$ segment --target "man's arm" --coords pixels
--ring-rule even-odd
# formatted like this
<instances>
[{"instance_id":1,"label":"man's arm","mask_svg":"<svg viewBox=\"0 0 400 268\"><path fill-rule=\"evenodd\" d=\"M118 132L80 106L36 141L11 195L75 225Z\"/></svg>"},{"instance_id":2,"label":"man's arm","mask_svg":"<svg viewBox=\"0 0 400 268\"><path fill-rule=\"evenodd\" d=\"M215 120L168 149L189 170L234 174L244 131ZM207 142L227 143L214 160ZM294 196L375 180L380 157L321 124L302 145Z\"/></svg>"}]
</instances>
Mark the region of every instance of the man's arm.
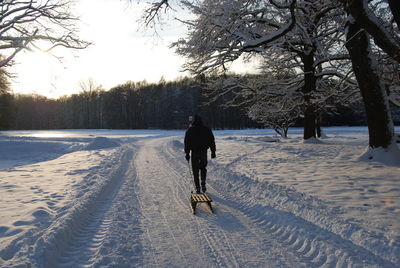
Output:
<instances>
[{"instance_id":1,"label":"man's arm","mask_svg":"<svg viewBox=\"0 0 400 268\"><path fill-rule=\"evenodd\" d=\"M209 145L211 152L211 158L215 158L216 156L216 151L215 138L211 129L209 129Z\"/></svg>"},{"instance_id":2,"label":"man's arm","mask_svg":"<svg viewBox=\"0 0 400 268\"><path fill-rule=\"evenodd\" d=\"M184 140L185 148L185 154L189 154L190 152L190 143L189 134L189 130L186 130L185 137L185 142Z\"/></svg>"}]
</instances>

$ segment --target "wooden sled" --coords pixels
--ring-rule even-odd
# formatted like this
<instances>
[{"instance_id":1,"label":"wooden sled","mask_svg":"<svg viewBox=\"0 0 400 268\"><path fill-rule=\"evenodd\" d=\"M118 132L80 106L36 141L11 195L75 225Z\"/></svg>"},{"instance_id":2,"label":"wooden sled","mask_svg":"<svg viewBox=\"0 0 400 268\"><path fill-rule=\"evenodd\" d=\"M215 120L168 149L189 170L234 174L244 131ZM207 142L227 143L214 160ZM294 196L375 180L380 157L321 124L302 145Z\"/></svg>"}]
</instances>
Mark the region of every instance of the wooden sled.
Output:
<instances>
[{"instance_id":1,"label":"wooden sled","mask_svg":"<svg viewBox=\"0 0 400 268\"><path fill-rule=\"evenodd\" d=\"M206 193L201 194L191 193L190 202L190 206L193 214L197 213L196 212L196 209L197 203L207 203L208 206L211 212L212 213L213 213L213 209L211 204L212 200Z\"/></svg>"}]
</instances>

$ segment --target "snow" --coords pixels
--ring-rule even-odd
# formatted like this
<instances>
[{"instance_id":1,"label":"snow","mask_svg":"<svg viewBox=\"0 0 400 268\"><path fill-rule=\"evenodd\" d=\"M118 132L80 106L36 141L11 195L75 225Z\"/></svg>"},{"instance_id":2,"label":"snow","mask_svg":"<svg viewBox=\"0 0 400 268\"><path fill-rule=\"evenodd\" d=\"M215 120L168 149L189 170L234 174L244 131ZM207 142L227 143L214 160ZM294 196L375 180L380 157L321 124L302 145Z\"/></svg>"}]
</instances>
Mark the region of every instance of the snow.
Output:
<instances>
[{"instance_id":1,"label":"snow","mask_svg":"<svg viewBox=\"0 0 400 268\"><path fill-rule=\"evenodd\" d=\"M324 128L325 138L304 143L301 129L289 129L289 139L281 139L270 130L215 131L218 158L208 161L208 191L213 200L214 215L200 204L197 216L190 213L188 198L192 187L191 176L183 151L183 131L142 130L112 130L8 131L0 133L0 267L264 267L400 267L400 183L397 147L386 152L377 152L367 148L368 141L367 128L363 127ZM367 157L372 153L374 158Z\"/></svg>"},{"instance_id":2,"label":"snow","mask_svg":"<svg viewBox=\"0 0 400 268\"><path fill-rule=\"evenodd\" d=\"M382 148L367 148L366 152L362 154L359 158L362 161L367 161L367 162L371 160L377 161L385 164L388 165L400 166L400 151L397 145L397 144L394 143L387 148L386 149Z\"/></svg>"},{"instance_id":3,"label":"snow","mask_svg":"<svg viewBox=\"0 0 400 268\"><path fill-rule=\"evenodd\" d=\"M119 143L112 140L108 138L104 137L96 137L91 143L84 148L87 150L97 150L111 148L119 146Z\"/></svg>"}]
</instances>

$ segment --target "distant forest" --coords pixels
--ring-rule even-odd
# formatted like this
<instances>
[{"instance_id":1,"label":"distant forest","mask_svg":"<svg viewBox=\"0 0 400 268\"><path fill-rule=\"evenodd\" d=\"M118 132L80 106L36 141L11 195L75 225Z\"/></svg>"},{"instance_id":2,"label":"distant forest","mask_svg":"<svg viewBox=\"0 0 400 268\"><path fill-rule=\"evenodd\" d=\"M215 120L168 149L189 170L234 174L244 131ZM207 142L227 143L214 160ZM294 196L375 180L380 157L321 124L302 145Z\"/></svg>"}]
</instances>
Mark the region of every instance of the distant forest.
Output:
<instances>
[{"instance_id":1,"label":"distant forest","mask_svg":"<svg viewBox=\"0 0 400 268\"><path fill-rule=\"evenodd\" d=\"M30 130L35 129L186 129L189 124L188 117L197 113L202 116L207 125L215 129L230 129L259 128L264 127L248 117L245 107L226 107L222 105L233 96L226 95L211 103L206 91L194 78L184 78L173 82L166 82L162 80L158 83L136 82L127 82L112 88L107 91L91 82L81 85L82 90L79 94L75 94L57 99L50 99L36 94L28 95L12 94L3 92L0 96L0 129ZM366 125L364 112L361 104L358 109L351 109L347 107L336 107L336 111L322 116L322 126L343 125ZM295 125L302 125L301 118Z\"/></svg>"},{"instance_id":2,"label":"distant forest","mask_svg":"<svg viewBox=\"0 0 400 268\"><path fill-rule=\"evenodd\" d=\"M38 95L17 95L3 94L0 106L6 109L1 112L1 129L133 129L183 129L189 126L189 116L196 114L201 114L208 126L217 129L231 128L233 129L261 127L261 125L250 119L242 108L226 108L222 106L223 99L209 105L206 95L203 90L194 79L184 78L173 82L166 82L162 80L158 83L136 82L127 82L112 88L108 92L90 81L84 85L81 85L82 90L79 94L75 94L57 99L51 99Z\"/></svg>"}]
</instances>

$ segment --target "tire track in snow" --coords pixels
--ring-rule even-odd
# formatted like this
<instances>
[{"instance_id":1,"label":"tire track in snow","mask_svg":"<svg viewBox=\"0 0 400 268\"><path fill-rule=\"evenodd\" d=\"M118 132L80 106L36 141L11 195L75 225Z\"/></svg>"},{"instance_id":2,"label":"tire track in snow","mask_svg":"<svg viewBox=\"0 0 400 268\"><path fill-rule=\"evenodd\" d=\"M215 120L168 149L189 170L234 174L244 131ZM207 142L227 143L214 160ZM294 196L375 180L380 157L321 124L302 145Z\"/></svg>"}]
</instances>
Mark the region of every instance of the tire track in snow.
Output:
<instances>
[{"instance_id":1,"label":"tire track in snow","mask_svg":"<svg viewBox=\"0 0 400 268\"><path fill-rule=\"evenodd\" d=\"M228 205L218 198L214 198L219 206L215 208L217 215L203 214L194 217L197 227L203 235L210 251L217 266L224 267L266 267L270 266L274 267L283 265L288 266L307 267L307 265L302 264L300 259L292 254L286 255L281 254L283 249L274 241L256 226L246 217L234 207ZM183 153L178 153L174 147L181 147L179 142L173 141L163 144L161 152L166 163L168 163L169 170L174 176L175 182L181 190L183 201L185 195L188 196L189 192L181 186L183 181L192 179L191 175L186 172L190 177L186 179L181 170L189 169L182 164L182 160L172 161L183 157ZM200 217L205 215L205 218ZM210 189L214 190L211 186Z\"/></svg>"},{"instance_id":2,"label":"tire track in snow","mask_svg":"<svg viewBox=\"0 0 400 268\"><path fill-rule=\"evenodd\" d=\"M248 202L240 202L231 201L235 207L236 207L253 220L254 223L264 230L278 241L279 241L300 258L309 263L308 267L363 267L367 266L376 267L393 267L393 264L383 259L364 248L354 244L349 240L343 238L308 221L287 211L276 209L272 206L276 201L277 196L274 196L274 201L266 199L263 203L271 205L250 204L256 202L250 198ZM249 189L249 184L245 180L251 181L251 179L237 174L230 170L223 169L218 165L214 170L222 179L215 184L215 188L220 189L219 193L225 200L236 200L238 192L243 196L257 195L254 190L259 192L260 188L254 184L254 189ZM233 178L240 183L233 189L226 188L226 182L229 178ZM278 202L285 201L288 197L282 192L279 201L279 194L278 194Z\"/></svg>"},{"instance_id":3,"label":"tire track in snow","mask_svg":"<svg viewBox=\"0 0 400 268\"><path fill-rule=\"evenodd\" d=\"M237 267L239 266L234 255L232 255L230 248L226 247L227 243L229 246L229 241L222 239L218 236L212 235L214 233L209 228L203 227L196 216L190 220L197 224L191 228L190 235L192 232L199 233L199 236L194 237L192 234L191 238L194 243L198 243L199 239L203 238L208 243L205 249L203 245L203 258L212 255L219 267ZM169 149L162 145L162 150L160 152L163 157L164 164L166 163L165 170L169 176L168 177L172 179L175 186L174 195L176 203L179 203L184 211L185 215L191 215L191 212L189 208L189 200L190 192L194 188L181 186L184 179L188 180L183 184L191 185L188 178L174 170L171 160L176 158L173 155L164 153ZM202 209L201 208L202 204L198 204L198 209ZM185 173L185 175L192 176L189 172ZM177 178L181 179L180 183Z\"/></svg>"},{"instance_id":4,"label":"tire track in snow","mask_svg":"<svg viewBox=\"0 0 400 268\"><path fill-rule=\"evenodd\" d=\"M212 255L216 263L221 267L239 267L239 264L236 258L233 254L234 249L225 234L223 230L219 233L216 229L211 226L207 224L202 223L200 219L196 216L192 219L196 224L196 228L201 232L202 236L207 243L208 250ZM185 200L185 197L190 195L190 187L182 187L182 181L189 180L183 183L192 184L188 181L192 179L190 172L186 173L191 177L186 178L179 173L174 169L174 165L171 160L177 158L169 152L169 146L163 145L161 153L164 157L163 161L167 163L167 171L173 179L175 184L180 190L181 197L179 201ZM186 209L186 213L192 213L189 210L189 199L183 207ZM202 204L198 204L198 207L204 205ZM177 178L181 179L180 183Z\"/></svg>"},{"instance_id":5,"label":"tire track in snow","mask_svg":"<svg viewBox=\"0 0 400 268\"><path fill-rule=\"evenodd\" d=\"M143 265L153 267L188 267L194 264L210 264L203 260L202 250L197 243L193 243L193 237L198 235L191 230L191 221L185 220L181 215L187 211L188 207L183 207L183 205L176 196L175 185L171 183L168 173L165 170L165 165L161 160L156 149L160 142L158 138L142 141L135 162L137 170L138 185L137 194L143 215L142 224L146 230L146 234L143 239L148 242L143 252L144 256Z\"/></svg>"},{"instance_id":6,"label":"tire track in snow","mask_svg":"<svg viewBox=\"0 0 400 268\"><path fill-rule=\"evenodd\" d=\"M242 154L233 159L230 163L226 165L226 168L230 168L236 164L240 162L249 157L249 155L256 155L265 150L266 148L264 146L260 146L260 148L256 148L255 150Z\"/></svg>"},{"instance_id":7,"label":"tire track in snow","mask_svg":"<svg viewBox=\"0 0 400 268\"><path fill-rule=\"evenodd\" d=\"M247 230L253 234L253 239L259 239L262 244L271 244L271 234L277 233L282 230L281 226L277 225L271 226L271 230L265 230L265 228L261 228L253 218L245 216L249 218L248 226ZM214 198L219 205L224 204L224 209L228 211L233 214L240 214L236 211L231 211L241 207L237 204L229 201L224 194L222 194L209 184L208 188L212 189L217 194ZM285 255L290 255L294 264L295 262L297 267L310 267L310 262L308 258L305 259L296 252L285 252ZM166 156L166 159L171 159L179 157L179 153L177 154L176 150L173 149L173 146L171 146L167 149L169 156ZM293 251L290 247L280 250ZM249 262L247 261L243 261L243 265ZM234 159L235 164L238 159ZM264 148L256 150L259 151ZM280 246L274 245L278 248ZM217 212L220 212L219 208ZM260 229L264 231L260 232ZM269 249L265 249L266 252ZM234 252L235 250L230 249ZM271 265L271 263L268 264ZM254 266L257 267L257 265Z\"/></svg>"},{"instance_id":8,"label":"tire track in snow","mask_svg":"<svg viewBox=\"0 0 400 268\"><path fill-rule=\"evenodd\" d=\"M249 266L249 259L253 258L254 268L259 266L266 254L259 255L262 247L266 251L271 249L259 244L256 236L252 237L254 246L247 251L247 255L238 260L238 256L242 254L242 248L238 250L227 234L227 231L220 227L224 224L216 220L216 215L206 214L209 218L203 219L190 213L188 198L188 189L182 185L186 177L172 164L174 159L171 155L164 156L167 149L164 140L158 140L151 143L147 141L143 146L146 151L141 159L140 153L137 159L138 175L143 184L139 191L142 207L152 207L145 215L148 232L154 254L149 256L148 265L184 267L192 266L201 267L232 267ZM171 190L163 209L157 209L161 202L159 194L164 195L158 189L163 186L167 191ZM164 223L169 226L164 233L160 227L160 214L164 219ZM173 248L165 249L171 243L166 240L173 241ZM151 198L151 192L157 192ZM234 241L238 242L242 237L240 237ZM245 246L246 241L240 245ZM162 232L164 237L159 237ZM183 226L176 229L175 226ZM251 251L256 248L257 252ZM244 229L245 234L249 233Z\"/></svg>"},{"instance_id":9,"label":"tire track in snow","mask_svg":"<svg viewBox=\"0 0 400 268\"><path fill-rule=\"evenodd\" d=\"M57 267L89 267L93 266L94 257L97 255L105 237L109 230L112 220L110 219L104 219L103 216L107 209L108 204L98 204L104 207L93 213L90 213L86 222L79 227L73 237L74 241L62 254L62 255L58 261ZM108 200L104 202L110 201L112 200Z\"/></svg>"},{"instance_id":10,"label":"tire track in snow","mask_svg":"<svg viewBox=\"0 0 400 268\"><path fill-rule=\"evenodd\" d=\"M241 176L223 166L218 166L212 167L212 173L219 177L216 183L212 183L211 191L218 194L213 198L219 203L223 203L228 207L232 207L244 214L249 220L249 232L254 230L259 238L269 244L271 237L284 247L285 255L292 256L294 262L298 261L297 267L363 267L367 266L376 267L393 267L394 264L387 261L375 255L366 249L354 244L349 240L343 238L304 219L289 212L284 211L268 206L255 205L250 203L254 203L252 191L260 191L256 184L254 189L247 189L248 183L242 180ZM170 158L177 157L180 155L177 148L182 147L179 142L173 141L169 150ZM242 184L242 187L239 185L233 189L229 189L230 178ZM264 204L271 204L271 200L265 199ZM281 195L282 200L288 197ZM245 202L239 202L236 200L242 200ZM243 191L248 191L244 195ZM258 230L263 230L263 234ZM257 196L258 200L262 197Z\"/></svg>"},{"instance_id":11,"label":"tire track in snow","mask_svg":"<svg viewBox=\"0 0 400 268\"><path fill-rule=\"evenodd\" d=\"M106 184L101 186L102 187L94 196L90 196L86 203L81 207L79 212L75 213L72 222L67 223L71 227L71 232L66 236L57 253L46 263L46 267L92 267L97 256L101 254L100 249L103 244L105 236L109 233L109 230L113 223L113 218L107 214L123 182L126 173L129 167L129 163L133 157L133 152L132 148L128 148L123 154L118 167L111 175Z\"/></svg>"}]
</instances>

